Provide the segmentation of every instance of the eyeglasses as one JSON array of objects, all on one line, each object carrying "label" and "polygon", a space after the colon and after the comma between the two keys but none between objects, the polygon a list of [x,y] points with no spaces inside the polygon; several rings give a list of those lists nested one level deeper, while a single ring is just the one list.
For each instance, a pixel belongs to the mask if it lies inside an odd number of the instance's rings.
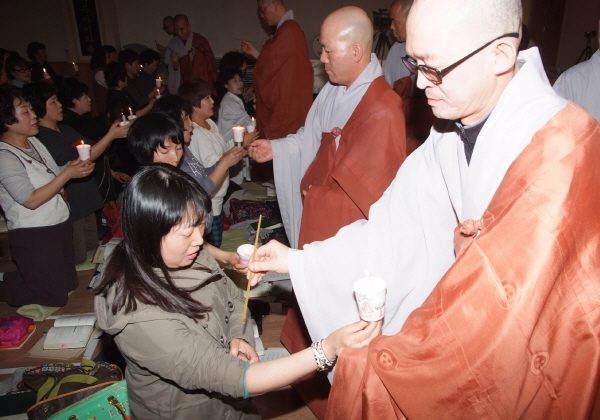
[{"label": "eyeglasses", "polygon": [[14,68],[13,70],[14,72],[23,73],[31,72],[32,71],[31,67],[27,67],[23,68]]},{"label": "eyeglasses", "polygon": [[268,5],[263,8],[260,8],[259,6],[259,12],[260,14],[264,14],[264,13],[268,7],[269,7],[273,4],[272,0]]},{"label": "eyeglasses", "polygon": [[401,59],[409,70],[413,74],[419,71],[430,81],[435,84],[441,84],[444,76],[476,54],[484,49],[496,41],[505,37],[519,38],[519,33],[508,33],[496,38],[449,66],[441,70],[424,65],[420,65],[413,59],[407,55]]}]

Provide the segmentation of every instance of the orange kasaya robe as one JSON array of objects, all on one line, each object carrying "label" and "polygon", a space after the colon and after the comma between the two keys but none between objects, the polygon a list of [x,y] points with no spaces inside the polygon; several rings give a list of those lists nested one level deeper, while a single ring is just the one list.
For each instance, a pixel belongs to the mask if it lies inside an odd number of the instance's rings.
[{"label": "orange kasaya robe", "polygon": [[403,109],[406,122],[407,154],[411,153],[417,148],[426,140],[430,133],[431,128],[437,120],[427,102],[427,98],[423,90],[413,86],[413,82],[409,75],[394,82],[393,89],[403,99]]},{"label": "orange kasaya robe", "polygon": [[263,138],[272,139],[282,138],[295,132],[304,125],[305,119],[313,101],[313,69],[309,57],[305,35],[299,24],[294,20],[287,20],[278,28],[270,39],[266,41],[254,67],[254,84],[256,99],[256,107],[257,127],[261,132]]},{"label": "orange kasaya robe", "polygon": [[200,79],[205,81],[212,85],[217,81],[217,68],[215,56],[207,39],[198,33],[192,33],[193,37],[192,42],[192,46],[194,49],[193,54],[189,52],[180,58],[181,83],[193,79]]},{"label": "orange kasaya robe", "polygon": [[509,169],[481,219],[462,222],[455,234],[456,260],[421,307],[412,312],[398,334],[376,338],[366,349],[345,349],[339,358],[327,415],[328,420],[433,419],[560,419],[579,420],[600,417],[599,385],[600,362],[600,171],[597,166],[600,153],[600,125],[572,102],[540,128]]},{"label": "orange kasaya robe", "polygon": [[[406,155],[405,125],[401,100],[393,91],[382,76],[375,79],[343,128],[334,132],[341,137],[337,151],[334,133],[323,133],[321,144],[314,161],[309,167],[302,180],[301,189],[308,192],[303,200],[303,209],[299,240],[300,249],[304,244],[326,239],[335,235],[339,229],[360,219],[368,219],[370,206],[380,198],[394,178]],[[314,373],[293,386],[318,418],[323,420],[327,407],[327,397],[330,386],[326,376]],[[289,309],[280,339],[290,352],[294,353],[310,346],[311,341],[296,303]]]}]

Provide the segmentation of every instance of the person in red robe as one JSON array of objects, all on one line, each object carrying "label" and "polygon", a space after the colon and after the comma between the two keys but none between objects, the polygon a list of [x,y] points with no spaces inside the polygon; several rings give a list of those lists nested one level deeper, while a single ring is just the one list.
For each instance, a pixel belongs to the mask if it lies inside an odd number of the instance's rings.
[{"label": "person in red robe", "polygon": [[241,50],[257,59],[254,69],[254,86],[256,98],[256,110],[257,126],[263,139],[277,139],[296,132],[303,125],[313,100],[313,69],[310,60],[304,31],[294,19],[292,10],[287,10],[282,0],[258,0],[259,13],[269,27],[276,27],[274,34],[267,40],[259,52],[253,44],[244,40],[241,44]]},{"label": "person in red robe", "polygon": [[[364,10],[354,7],[339,9],[327,17],[321,28],[320,38],[323,48],[321,58],[330,79],[317,98],[307,117],[304,128],[292,136],[271,142],[267,140],[254,141],[249,150],[250,155],[260,162],[274,157],[276,184],[283,214],[289,214],[292,204],[282,200],[284,191],[301,191],[303,206],[298,240],[291,239],[301,248],[303,244],[326,239],[336,234],[339,229],[357,220],[369,218],[369,206],[379,199],[392,180],[406,156],[405,124],[401,101],[384,79],[377,57],[371,53],[373,36],[371,23]],[[313,376],[298,383],[294,387],[316,416],[321,419],[325,416],[329,384],[324,376]],[[280,339],[288,350],[294,353],[304,348],[311,342],[298,307],[291,306]],[[302,171],[302,164],[291,178],[282,170],[302,161],[308,162],[308,167]],[[293,150],[297,147],[301,150],[300,156],[289,156],[279,149]],[[286,228],[300,221],[283,217]],[[350,36],[345,35],[353,29]]]},{"label": "person in red robe", "polygon": [[439,119],[426,142],[405,160],[390,188],[370,210],[370,220],[354,222],[326,241],[306,245],[303,250],[290,250],[274,241],[258,249],[251,271],[288,271],[312,338],[326,335],[326,331],[358,317],[351,285],[367,271],[388,281],[383,334],[362,349],[345,350],[339,357],[329,401],[327,419],[578,419],[599,418],[600,350],[600,176],[596,163],[600,148],[600,124],[579,107],[559,97],[549,85],[537,47],[518,53],[522,13],[519,0],[416,0],[408,18],[407,52],[434,113]]},{"label": "person in red robe", "polygon": [[212,85],[216,82],[218,74],[215,56],[207,39],[198,33],[192,32],[192,28],[186,15],[178,14],[173,18],[174,31],[180,42],[176,44],[177,49],[173,49],[170,58],[174,70],[180,72],[180,84],[191,79],[200,79],[205,81]]}]

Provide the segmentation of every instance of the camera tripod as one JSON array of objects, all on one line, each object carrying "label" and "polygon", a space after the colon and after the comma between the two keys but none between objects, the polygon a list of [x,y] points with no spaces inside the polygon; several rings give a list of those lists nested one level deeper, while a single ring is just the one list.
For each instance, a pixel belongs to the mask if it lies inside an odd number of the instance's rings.
[{"label": "camera tripod", "polygon": [[387,53],[386,50],[389,51],[391,47],[391,43],[387,34],[387,28],[379,28],[375,33],[373,39],[373,43],[374,47],[373,51],[378,58],[382,62]]},{"label": "camera tripod", "polygon": [[585,31],[584,36],[587,40],[586,45],[580,55],[575,64],[578,64],[579,62],[589,60],[592,56],[591,39],[595,37],[597,33],[595,32],[597,31],[591,31],[590,32],[586,32]]}]

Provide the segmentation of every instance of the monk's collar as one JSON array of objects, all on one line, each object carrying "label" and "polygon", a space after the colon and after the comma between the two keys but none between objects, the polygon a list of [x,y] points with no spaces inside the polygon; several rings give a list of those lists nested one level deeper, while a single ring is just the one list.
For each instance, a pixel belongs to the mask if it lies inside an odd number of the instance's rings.
[{"label": "monk's collar", "polygon": [[477,139],[483,127],[487,121],[493,110],[492,110],[481,120],[473,124],[467,126],[463,125],[460,121],[456,121],[455,123],[459,130],[461,139],[464,145],[464,150],[467,162],[469,165],[474,150]]}]

